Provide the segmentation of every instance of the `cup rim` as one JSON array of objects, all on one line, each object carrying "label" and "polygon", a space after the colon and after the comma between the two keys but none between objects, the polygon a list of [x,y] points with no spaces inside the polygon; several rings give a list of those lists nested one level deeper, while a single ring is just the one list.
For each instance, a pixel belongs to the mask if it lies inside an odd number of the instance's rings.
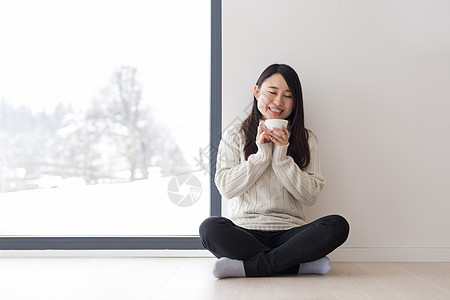
[{"label": "cup rim", "polygon": [[287,122],[288,124],[288,120],[284,119],[267,119],[260,121],[265,123],[266,121],[273,120],[276,122],[280,122],[284,123]]}]

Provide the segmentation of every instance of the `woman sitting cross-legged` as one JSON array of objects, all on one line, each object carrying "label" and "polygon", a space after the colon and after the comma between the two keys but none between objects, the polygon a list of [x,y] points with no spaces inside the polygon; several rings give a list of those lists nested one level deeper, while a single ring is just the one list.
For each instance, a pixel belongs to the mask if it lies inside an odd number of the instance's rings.
[{"label": "woman sitting cross-legged", "polygon": [[[287,65],[274,64],[266,68],[260,76],[254,88],[253,108],[246,120],[230,128],[224,133],[219,146],[215,182],[222,196],[229,199],[229,218],[219,217],[209,217],[200,226],[200,237],[204,247],[219,259],[215,262],[213,273],[216,278],[270,276],[281,274],[294,274],[305,273],[326,274],[330,269],[330,261],[326,256],[346,241],[349,233],[349,224],[342,216],[334,215],[326,216],[307,224],[303,206],[314,204],[325,182],[320,170],[318,140],[311,130],[305,129],[302,92],[300,81],[296,72]],[[270,119],[288,120],[286,126],[269,128],[263,124]]]}]

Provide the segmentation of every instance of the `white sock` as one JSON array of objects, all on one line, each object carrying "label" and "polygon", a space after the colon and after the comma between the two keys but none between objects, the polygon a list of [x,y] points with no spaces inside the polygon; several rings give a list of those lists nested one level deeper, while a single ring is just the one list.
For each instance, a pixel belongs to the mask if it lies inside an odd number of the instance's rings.
[{"label": "white sock", "polygon": [[216,261],[214,265],[213,272],[214,277],[218,278],[235,277],[246,277],[243,261],[239,260],[229,259],[231,258],[222,257]]},{"label": "white sock", "polygon": [[327,273],[328,273],[331,268],[331,264],[329,259],[327,257],[323,257],[319,259],[311,262],[299,264],[299,274],[319,274],[323,275]]}]

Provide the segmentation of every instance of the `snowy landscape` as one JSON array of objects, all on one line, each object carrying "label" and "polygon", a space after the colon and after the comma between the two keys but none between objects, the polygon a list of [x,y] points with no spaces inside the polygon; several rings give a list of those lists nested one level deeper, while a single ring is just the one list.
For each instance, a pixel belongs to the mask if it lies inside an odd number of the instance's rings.
[{"label": "snowy landscape", "polygon": [[173,2],[136,2],[80,1],[72,3],[46,1],[4,2],[0,22],[0,35],[3,47],[0,59],[0,235],[19,236],[28,235],[37,236],[198,235],[198,224],[209,215],[209,171],[210,67],[210,13],[208,1],[188,2],[180,0]]},{"label": "snowy landscape", "polygon": [[[209,175],[202,171],[191,174],[201,181],[201,194],[195,193],[197,202],[185,207],[179,206],[172,202],[168,195],[169,182],[175,177],[164,177],[155,179],[139,180],[128,183],[86,185],[80,182],[67,182],[56,188],[47,188],[6,193],[0,193],[0,235],[5,236],[153,236],[198,235],[198,227],[202,220],[209,216],[210,204]],[[190,186],[186,184],[180,184],[179,195],[190,195],[191,191]]]}]

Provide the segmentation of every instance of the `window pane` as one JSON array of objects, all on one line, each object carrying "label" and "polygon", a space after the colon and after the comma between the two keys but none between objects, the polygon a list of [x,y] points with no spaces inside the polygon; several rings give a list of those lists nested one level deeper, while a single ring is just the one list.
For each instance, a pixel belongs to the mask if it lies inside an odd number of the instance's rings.
[{"label": "window pane", "polygon": [[198,235],[198,224],[210,214],[209,156],[210,68],[210,1],[172,1],[79,1],[71,3],[56,1],[11,1],[0,4],[0,119],[0,235],[11,236],[142,236]]}]

